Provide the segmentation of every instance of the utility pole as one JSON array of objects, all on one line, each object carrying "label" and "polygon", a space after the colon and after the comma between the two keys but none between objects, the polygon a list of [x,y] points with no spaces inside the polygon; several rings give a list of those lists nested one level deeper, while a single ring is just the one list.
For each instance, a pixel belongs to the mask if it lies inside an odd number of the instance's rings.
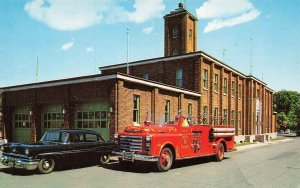
[{"label": "utility pole", "polygon": [[225,57],[227,49],[226,51],[226,49],[222,49],[223,60],[222,58],[223,62],[224,64],[225,62]]},{"label": "utility pole", "polygon": [[252,43],[253,39],[251,38],[249,39],[250,45],[250,75],[252,75],[252,70],[253,72],[252,68],[253,70],[253,64],[252,63],[253,59],[252,54]]},{"label": "utility pole", "polygon": [[129,37],[130,29],[128,28],[126,29],[127,37],[127,73],[129,76]]}]

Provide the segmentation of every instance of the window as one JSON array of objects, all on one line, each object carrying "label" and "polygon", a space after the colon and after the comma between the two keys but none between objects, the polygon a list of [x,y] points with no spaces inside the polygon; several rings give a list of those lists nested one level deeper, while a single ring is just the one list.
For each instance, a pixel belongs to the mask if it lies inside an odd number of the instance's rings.
[{"label": "window", "polygon": [[223,112],[223,125],[227,125],[228,114],[227,109],[224,109]]},{"label": "window", "polygon": [[203,124],[207,124],[208,114],[208,107],[207,106],[203,106],[203,121],[202,119],[203,123]]},{"label": "window", "polygon": [[203,87],[206,89],[208,89],[208,70],[204,69],[203,80]]},{"label": "window", "polygon": [[215,108],[214,111],[214,118],[213,116],[214,120],[214,125],[217,125],[218,123],[218,108]]},{"label": "window", "polygon": [[14,125],[15,123],[15,128],[30,128],[31,121],[29,115],[30,114],[24,113],[16,113],[15,116],[15,120]]},{"label": "window", "polygon": [[238,95],[239,99],[242,98],[242,85],[240,83],[238,86]]},{"label": "window", "polygon": [[177,38],[178,36],[178,28],[173,28],[173,38]]},{"label": "window", "polygon": [[170,120],[170,101],[168,100],[166,100],[165,107],[165,123],[168,123]]},{"label": "window", "polygon": [[183,86],[183,82],[182,77],[183,79],[182,69],[178,69],[176,72],[176,86],[178,87],[182,87]]},{"label": "window", "polygon": [[218,74],[215,74],[214,77],[214,91],[217,92],[218,92]]},{"label": "window", "polygon": [[149,78],[148,72],[147,74],[146,72],[143,76],[144,79],[148,80]]},{"label": "window", "polygon": [[97,135],[93,134],[85,134],[85,141],[88,142],[95,142],[99,141],[99,137]]},{"label": "window", "polygon": [[107,128],[107,111],[90,110],[86,110],[84,111],[78,111],[77,114],[77,128]]},{"label": "window", "polygon": [[133,122],[138,123],[139,123],[140,109],[140,96],[136,95],[134,95],[134,99],[133,103],[134,102],[133,117]]},{"label": "window", "polygon": [[226,95],[227,95],[228,89],[228,85],[227,78],[224,78],[224,87],[223,91],[224,89],[223,93]]},{"label": "window", "polygon": [[62,113],[56,112],[47,112],[49,113],[44,113],[44,118],[43,120],[44,124],[44,128],[62,128],[64,124],[64,115]]},{"label": "window", "polygon": [[242,121],[241,123],[242,115],[240,110],[238,113],[238,129],[241,129],[241,127]]},{"label": "window", "polygon": [[178,50],[174,49],[172,54],[174,55],[178,55],[178,53],[179,55]]},{"label": "window", "polygon": [[192,116],[192,104],[188,104],[188,115],[191,116]]},{"label": "window", "polygon": [[232,81],[231,88],[231,96],[234,97],[235,95],[235,83],[236,82]]},{"label": "window", "polygon": [[192,29],[189,29],[189,39],[192,39]]},{"label": "window", "polygon": [[232,110],[231,113],[231,124],[233,127],[235,123],[235,119],[234,116],[235,118],[234,110]]}]

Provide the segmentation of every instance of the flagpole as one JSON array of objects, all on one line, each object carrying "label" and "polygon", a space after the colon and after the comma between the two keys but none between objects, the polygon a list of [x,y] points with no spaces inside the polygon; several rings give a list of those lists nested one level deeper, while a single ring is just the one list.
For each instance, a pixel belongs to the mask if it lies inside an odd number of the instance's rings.
[{"label": "flagpole", "polygon": [[36,83],[38,80],[38,72],[39,60],[37,56],[36,67]]}]

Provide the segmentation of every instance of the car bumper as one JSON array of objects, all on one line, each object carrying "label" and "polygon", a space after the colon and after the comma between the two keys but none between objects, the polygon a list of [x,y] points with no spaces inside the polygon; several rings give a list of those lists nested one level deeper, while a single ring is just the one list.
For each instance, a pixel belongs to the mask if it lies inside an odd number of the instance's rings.
[{"label": "car bumper", "polygon": [[32,159],[20,158],[13,156],[6,155],[2,155],[0,159],[0,161],[3,165],[15,168],[30,170],[35,170],[38,166],[39,160],[37,159]]},{"label": "car bumper", "polygon": [[153,162],[158,161],[158,156],[153,156],[137,154],[130,152],[124,152],[126,151],[121,152],[117,152],[113,151],[112,153],[123,160],[128,161],[132,161],[132,162],[136,160],[138,161],[142,161]]}]

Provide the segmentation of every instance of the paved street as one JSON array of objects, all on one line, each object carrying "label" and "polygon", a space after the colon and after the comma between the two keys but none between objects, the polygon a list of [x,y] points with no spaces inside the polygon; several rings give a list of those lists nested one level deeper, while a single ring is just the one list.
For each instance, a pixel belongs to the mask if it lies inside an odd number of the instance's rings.
[{"label": "paved street", "polygon": [[205,159],[189,160],[176,162],[175,166],[169,171],[165,173],[161,173],[154,171],[151,165],[138,165],[129,169],[121,168],[116,161],[104,168],[99,166],[77,167],[74,169],[68,169],[56,171],[50,174],[44,175],[37,174],[21,171],[17,171],[0,165],[0,187],[6,188],[15,187],[85,187],[182,187],[277,187],[300,187],[300,138],[294,138],[290,141],[274,144],[263,144],[262,147],[258,147],[247,149],[239,149],[238,151],[227,154],[225,159],[220,163]]}]

